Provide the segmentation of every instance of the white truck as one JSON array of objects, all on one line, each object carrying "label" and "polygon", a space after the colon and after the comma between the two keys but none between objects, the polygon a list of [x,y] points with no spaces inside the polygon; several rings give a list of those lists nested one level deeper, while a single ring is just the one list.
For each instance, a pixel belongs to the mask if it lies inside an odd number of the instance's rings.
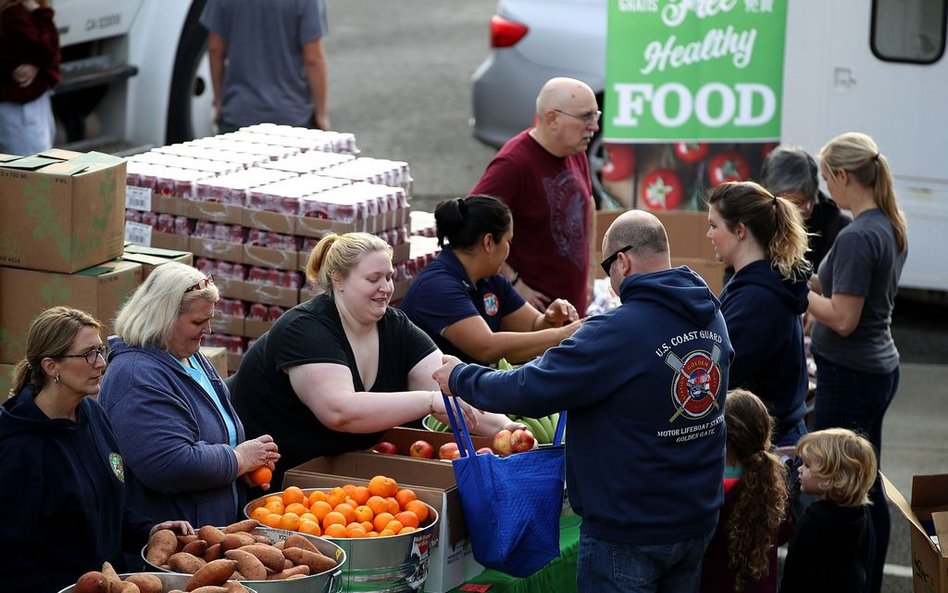
[{"label": "white truck", "polygon": [[56,87],[53,102],[58,124],[58,145],[78,150],[94,149],[119,154],[132,154],[154,146],[213,134],[213,96],[206,50],[206,33],[198,22],[206,0],[52,0],[63,56],[63,81]]}]

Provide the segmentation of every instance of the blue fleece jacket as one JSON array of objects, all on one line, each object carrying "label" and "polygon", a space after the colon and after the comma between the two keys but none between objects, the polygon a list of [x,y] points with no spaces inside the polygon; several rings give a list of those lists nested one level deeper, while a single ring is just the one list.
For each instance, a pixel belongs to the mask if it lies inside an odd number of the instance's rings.
[{"label": "blue fleece jacket", "polygon": [[107,417],[99,404],[91,398],[83,398],[76,411],[76,420],[49,419],[35,403],[36,390],[29,385],[0,407],[0,507],[5,511],[0,525],[0,591],[7,593],[52,593],[72,584],[86,571],[100,569],[103,561],[109,561],[120,571],[124,570],[121,547],[144,546],[152,521],[128,511],[125,503],[127,474]]},{"label": "blue fleece jacket", "polygon": [[607,541],[638,544],[670,543],[712,533],[723,497],[725,431],[723,412],[732,350],[719,304],[705,283],[690,269],[683,267],[625,278],[620,289],[621,305],[616,309],[588,319],[575,334],[534,361],[512,371],[495,371],[478,365],[459,365],[451,375],[450,390],[471,404],[492,411],[541,416],[563,409],[570,410],[567,432],[567,485],[571,505],[583,518],[583,532]]},{"label": "blue fleece jacket", "polygon": [[804,349],[802,315],[807,310],[809,289],[804,275],[799,275],[792,281],[783,279],[767,260],[759,260],[749,264],[734,274],[721,293],[722,308],[735,354],[729,377],[729,387],[744,387],[761,397],[776,420],[774,442],[778,445],[794,445],[781,437],[792,430],[805,416],[805,399],[808,388],[808,376]]},{"label": "blue fleece jacket", "polygon": [[[242,483],[236,480],[238,466],[234,449],[230,446],[224,419],[212,399],[172,355],[157,347],[129,347],[116,335],[109,339],[111,351],[99,398],[113,424],[115,435],[133,477],[129,482],[129,501],[133,508],[158,520],[188,520],[196,527],[204,525],[228,525],[239,518],[246,493]],[[199,353],[197,358],[237,428],[239,443],[244,440],[244,429],[231,405],[228,389],[207,359]]]}]

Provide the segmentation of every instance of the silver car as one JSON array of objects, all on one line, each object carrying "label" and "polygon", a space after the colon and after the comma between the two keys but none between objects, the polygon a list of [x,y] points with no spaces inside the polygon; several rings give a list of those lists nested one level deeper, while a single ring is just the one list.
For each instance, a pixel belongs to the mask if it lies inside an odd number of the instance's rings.
[{"label": "silver car", "polygon": [[[540,88],[550,77],[565,76],[584,81],[596,92],[600,108],[605,83],[606,0],[499,0],[496,12],[490,23],[492,53],[473,75],[472,103],[474,136],[484,143],[498,148],[511,137],[532,125],[536,109],[535,101]],[[601,137],[598,132],[588,149],[597,206],[608,198],[602,187],[600,173],[605,163]]]}]

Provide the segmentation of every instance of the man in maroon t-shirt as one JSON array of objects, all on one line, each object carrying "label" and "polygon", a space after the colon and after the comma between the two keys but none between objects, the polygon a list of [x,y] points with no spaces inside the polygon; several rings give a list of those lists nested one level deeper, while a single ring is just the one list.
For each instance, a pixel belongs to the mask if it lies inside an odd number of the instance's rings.
[{"label": "man in maroon t-shirt", "polygon": [[507,204],[512,213],[515,235],[508,258],[500,271],[527,300],[541,311],[555,298],[566,298],[582,314],[586,309],[592,285],[590,262],[594,205],[586,150],[590,141],[599,128],[600,113],[593,90],[581,81],[568,78],[553,78],[544,85],[538,96],[535,126],[518,134],[502,147],[470,194],[486,194],[496,196]]}]

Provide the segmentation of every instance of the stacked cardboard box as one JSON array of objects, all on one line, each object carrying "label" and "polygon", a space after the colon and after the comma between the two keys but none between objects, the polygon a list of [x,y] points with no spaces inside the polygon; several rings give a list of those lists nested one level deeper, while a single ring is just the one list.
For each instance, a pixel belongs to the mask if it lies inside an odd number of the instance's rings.
[{"label": "stacked cardboard box", "polygon": [[911,534],[911,562],[915,592],[920,593],[948,593],[948,473],[939,475],[917,475],[912,478],[911,504],[884,475],[882,480],[886,496],[899,510],[908,523]]}]

